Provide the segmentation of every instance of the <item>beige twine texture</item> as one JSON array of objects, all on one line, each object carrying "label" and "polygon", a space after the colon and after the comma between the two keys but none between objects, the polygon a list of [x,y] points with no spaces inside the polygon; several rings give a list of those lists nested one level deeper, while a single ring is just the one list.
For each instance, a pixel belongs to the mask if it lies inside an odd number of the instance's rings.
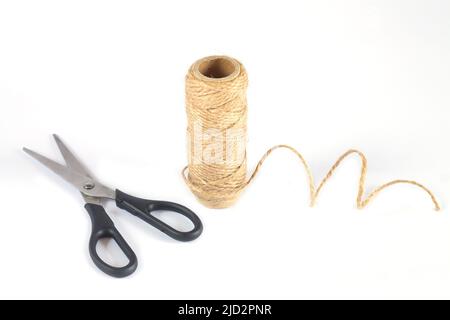
[{"label": "beige twine texture", "polygon": [[[423,185],[415,181],[409,180],[394,180],[377,187],[364,198],[367,167],[367,160],[363,153],[357,150],[350,150],[344,153],[334,164],[316,188],[310,168],[302,155],[293,147],[286,145],[277,145],[268,150],[260,160],[251,176],[247,180],[247,169],[245,153],[240,162],[227,161],[211,163],[203,160],[202,155],[195,152],[195,125],[200,123],[202,132],[207,132],[212,129],[219,132],[225,139],[227,129],[240,134],[232,137],[240,143],[232,144],[232,148],[236,148],[240,145],[245,146],[246,141],[247,109],[246,93],[248,82],[247,74],[242,64],[232,58],[221,56],[214,56],[201,59],[192,65],[186,77],[186,109],[188,121],[187,135],[189,144],[188,149],[188,166],[183,169],[183,178],[191,190],[201,203],[211,208],[225,208],[231,206],[238,198],[241,192],[253,181],[267,157],[275,150],[283,148],[291,151],[298,157],[306,172],[310,193],[310,206],[314,205],[321,190],[344,159],[353,154],[357,154],[361,160],[361,167],[356,204],[357,208],[364,208],[375,196],[388,187],[397,184],[408,184],[416,186],[426,192],[430,196],[436,211],[441,209],[433,193]],[[208,147],[210,140],[201,140],[201,150]],[[238,151],[233,149],[231,154]]]}]

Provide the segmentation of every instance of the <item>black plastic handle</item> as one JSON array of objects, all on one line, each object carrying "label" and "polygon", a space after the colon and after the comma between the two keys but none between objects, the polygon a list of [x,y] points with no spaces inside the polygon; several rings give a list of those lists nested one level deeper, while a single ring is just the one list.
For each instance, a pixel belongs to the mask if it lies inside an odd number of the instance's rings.
[{"label": "black plastic handle", "polygon": [[[89,250],[91,258],[97,267],[105,273],[113,277],[122,278],[131,275],[136,270],[138,263],[136,255],[115,227],[113,221],[111,220],[102,206],[88,203],[85,207],[89,214],[92,222],[92,231],[89,243]],[[107,238],[115,240],[120,249],[121,249],[130,262],[125,267],[114,267],[104,262],[98,255],[96,246],[99,240]]]},{"label": "black plastic handle", "polygon": [[[119,190],[116,190],[116,205],[120,208],[125,210],[138,217],[174,239],[181,241],[191,241],[199,237],[204,229],[201,221],[195,213],[186,207],[176,203],[164,201],[147,200],[131,196]],[[187,232],[183,232],[175,229],[169,225],[153,216],[150,212],[159,210],[170,211],[180,214],[188,218],[193,223],[194,227],[193,229]]]}]

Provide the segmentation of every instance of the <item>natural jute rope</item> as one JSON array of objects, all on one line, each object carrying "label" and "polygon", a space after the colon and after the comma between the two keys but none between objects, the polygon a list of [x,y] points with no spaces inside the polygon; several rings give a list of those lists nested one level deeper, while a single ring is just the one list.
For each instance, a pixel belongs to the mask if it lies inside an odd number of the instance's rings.
[{"label": "natural jute rope", "polygon": [[433,193],[423,185],[415,181],[409,180],[393,180],[376,188],[364,198],[367,167],[367,160],[363,153],[357,150],[350,150],[344,153],[334,164],[316,189],[310,168],[302,155],[293,147],[286,145],[277,145],[268,150],[258,163],[252,175],[247,180],[247,172],[245,148],[246,147],[247,111],[246,92],[248,81],[247,74],[242,64],[232,58],[224,56],[214,56],[201,59],[192,65],[186,77],[186,109],[188,121],[188,166],[183,169],[183,178],[200,202],[211,208],[227,208],[236,201],[240,194],[254,179],[267,157],[276,149],[285,148],[296,154],[306,170],[310,192],[310,206],[314,205],[318,196],[324,185],[328,181],[342,161],[351,154],[357,154],[361,159],[361,170],[356,201],[357,208],[363,208],[379,193],[387,187],[397,184],[409,184],[419,187],[429,195],[434,204],[436,210],[441,209]]}]

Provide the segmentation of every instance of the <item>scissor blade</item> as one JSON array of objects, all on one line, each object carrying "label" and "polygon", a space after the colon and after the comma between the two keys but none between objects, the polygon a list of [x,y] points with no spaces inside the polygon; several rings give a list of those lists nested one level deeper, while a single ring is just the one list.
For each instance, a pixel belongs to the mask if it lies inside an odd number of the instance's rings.
[{"label": "scissor blade", "polygon": [[23,148],[23,151],[38,161],[52,171],[61,177],[81,191],[80,186],[87,181],[91,180],[89,177],[85,177],[70,169],[42,155],[38,153],[27,148]]},{"label": "scissor blade", "polygon": [[87,168],[69,149],[56,134],[52,134],[62,155],[65,161],[66,161],[67,167],[75,171],[81,175],[83,175],[92,179],[94,179],[93,176]]}]

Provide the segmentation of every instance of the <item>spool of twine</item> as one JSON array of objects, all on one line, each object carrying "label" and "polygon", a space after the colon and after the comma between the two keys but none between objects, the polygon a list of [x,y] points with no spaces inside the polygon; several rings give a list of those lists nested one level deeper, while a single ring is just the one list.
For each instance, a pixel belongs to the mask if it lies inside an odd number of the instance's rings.
[{"label": "spool of twine", "polygon": [[436,210],[441,209],[433,193],[423,185],[413,180],[407,180],[399,179],[388,182],[376,188],[364,198],[367,167],[367,160],[363,153],[357,150],[349,150],[340,156],[316,188],[310,168],[302,155],[293,147],[286,145],[277,145],[271,148],[264,154],[251,175],[247,178],[246,142],[247,130],[247,104],[246,93],[248,82],[246,70],[240,62],[227,56],[211,56],[199,60],[190,67],[186,77],[186,108],[188,123],[187,131],[188,151],[188,165],[182,170],[183,178],[193,193],[201,203],[210,208],[225,208],[234,204],[243,190],[253,181],[267,157],[276,149],[287,149],[293,152],[298,158],[306,171],[310,193],[310,206],[314,205],[321,190],[344,159],[353,154],[359,155],[361,162],[361,169],[356,202],[357,208],[364,208],[375,196],[388,187],[397,184],[408,184],[416,186],[426,192],[430,197]]},{"label": "spool of twine", "polygon": [[201,203],[212,208],[223,208],[228,207],[236,201],[245,184],[247,171],[245,154],[247,119],[247,104],[246,100],[247,74],[241,63],[234,59],[223,56],[213,56],[198,60],[191,67],[186,77],[186,107],[188,122],[187,134],[188,138],[188,175],[186,180],[191,190]]}]

